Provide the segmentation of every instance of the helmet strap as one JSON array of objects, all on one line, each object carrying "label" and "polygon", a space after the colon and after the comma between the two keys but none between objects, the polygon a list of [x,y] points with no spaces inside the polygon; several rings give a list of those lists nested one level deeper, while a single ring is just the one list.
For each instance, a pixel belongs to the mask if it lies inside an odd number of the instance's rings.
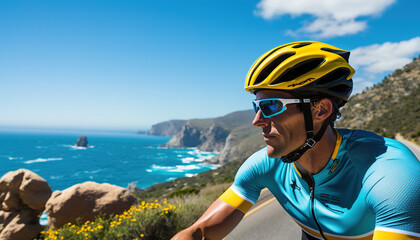
[{"label": "helmet strap", "polygon": [[313,121],[310,107],[310,103],[311,103],[310,99],[302,99],[301,98],[302,102],[301,104],[304,116],[306,132],[306,139],[304,144],[298,149],[286,155],[281,157],[281,160],[286,163],[291,163],[297,160],[309,149],[315,146],[316,143],[321,139],[325,132],[328,126],[328,121],[324,121],[324,122],[319,132],[314,136],[313,127]]}]

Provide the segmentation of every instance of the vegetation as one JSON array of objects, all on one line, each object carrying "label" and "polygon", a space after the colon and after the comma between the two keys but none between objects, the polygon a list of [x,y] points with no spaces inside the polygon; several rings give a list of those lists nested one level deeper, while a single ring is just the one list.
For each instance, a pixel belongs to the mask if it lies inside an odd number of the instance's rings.
[{"label": "vegetation", "polygon": [[179,231],[189,226],[199,218],[213,201],[225,191],[231,184],[222,184],[220,185],[207,187],[202,189],[199,195],[187,195],[183,197],[176,197],[170,200],[171,204],[164,198],[160,204],[158,200],[150,202],[143,202],[137,206],[133,206],[122,214],[113,216],[106,218],[102,216],[98,217],[92,222],[88,221],[74,224],[70,223],[58,229],[51,228],[41,233],[40,239],[49,240],[64,239],[72,240],[97,239],[112,240],[116,239],[129,240],[141,239],[148,240],[164,240],[169,239]]},{"label": "vegetation", "polygon": [[133,206],[122,214],[113,216],[109,218],[97,217],[94,222],[87,221],[82,224],[75,224],[69,223],[61,228],[57,229],[51,228],[42,233],[41,239],[49,240],[62,239],[78,240],[87,239],[131,239],[169,239],[171,235],[174,235],[178,224],[176,216],[176,206],[167,203],[166,198],[161,205],[157,200],[151,203],[142,202],[139,206]]},{"label": "vegetation", "polygon": [[220,184],[224,184],[232,182],[237,171],[242,163],[245,159],[245,158],[241,161],[237,161],[229,162],[217,169],[208,171],[201,173],[196,176],[190,178],[188,177],[180,178],[170,182],[162,183],[157,184],[150,187],[141,191],[140,193],[135,194],[141,199],[149,201],[158,198],[170,198],[173,193],[175,197],[177,191],[188,188],[194,188],[201,189],[199,195],[203,195],[203,188],[207,186],[214,186]]}]

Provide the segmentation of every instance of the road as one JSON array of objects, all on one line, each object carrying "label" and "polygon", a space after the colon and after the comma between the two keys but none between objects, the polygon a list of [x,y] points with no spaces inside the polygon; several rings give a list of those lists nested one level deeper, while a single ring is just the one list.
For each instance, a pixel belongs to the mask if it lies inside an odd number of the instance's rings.
[{"label": "road", "polygon": [[300,239],[301,235],[301,229],[283,209],[270,192],[265,189],[261,194],[256,204],[248,212],[240,223],[225,239],[228,240],[237,240],[256,239],[260,240],[283,239],[285,240],[290,239]]},{"label": "road", "polygon": [[[280,239],[285,240],[297,240],[301,239],[301,229],[283,209],[273,196],[268,190],[264,189],[257,202],[245,216],[241,223],[224,239],[229,240],[245,240],[249,239],[268,240]],[[408,147],[420,161],[420,146],[401,138],[397,136],[397,139]]]},{"label": "road", "polygon": [[396,138],[397,140],[401,142],[405,145],[414,153],[418,160],[419,159],[420,161],[420,146],[415,144],[415,143],[409,141],[404,139],[399,135],[397,133]]}]

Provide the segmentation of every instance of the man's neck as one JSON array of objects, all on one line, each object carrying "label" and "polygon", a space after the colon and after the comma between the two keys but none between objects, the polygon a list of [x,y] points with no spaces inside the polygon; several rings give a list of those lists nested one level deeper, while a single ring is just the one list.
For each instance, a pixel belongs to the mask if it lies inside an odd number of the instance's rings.
[{"label": "man's neck", "polygon": [[303,154],[301,158],[294,163],[298,169],[303,175],[307,175],[311,176],[320,172],[326,165],[330,159],[333,153],[336,143],[337,135],[336,137],[336,132],[333,128],[329,126],[321,139],[313,148],[308,150],[305,154]]}]

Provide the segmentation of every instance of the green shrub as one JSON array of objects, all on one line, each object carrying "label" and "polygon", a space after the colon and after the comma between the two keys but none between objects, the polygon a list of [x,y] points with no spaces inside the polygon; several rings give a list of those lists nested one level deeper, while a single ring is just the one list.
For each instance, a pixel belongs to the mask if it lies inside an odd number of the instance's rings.
[{"label": "green shrub", "polygon": [[173,192],[169,195],[169,198],[178,197],[182,197],[188,195],[194,195],[199,193],[200,191],[200,190],[196,188],[192,188],[190,187],[188,188],[180,189]]}]

